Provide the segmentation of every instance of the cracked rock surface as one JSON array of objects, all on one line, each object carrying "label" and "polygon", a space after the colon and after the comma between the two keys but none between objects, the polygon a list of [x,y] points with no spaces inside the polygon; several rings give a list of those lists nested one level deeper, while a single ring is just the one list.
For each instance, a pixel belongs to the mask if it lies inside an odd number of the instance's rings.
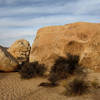
[{"label": "cracked rock surface", "polygon": [[28,61],[29,59],[30,50],[31,48],[29,42],[27,40],[21,39],[22,40],[18,40],[13,43],[8,50],[9,53],[16,58],[19,63],[20,64],[25,61]]}]

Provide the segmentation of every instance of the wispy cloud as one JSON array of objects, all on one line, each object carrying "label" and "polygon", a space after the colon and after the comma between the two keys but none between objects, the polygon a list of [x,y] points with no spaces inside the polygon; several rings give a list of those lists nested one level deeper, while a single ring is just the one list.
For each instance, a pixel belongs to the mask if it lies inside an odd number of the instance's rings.
[{"label": "wispy cloud", "polygon": [[[98,22],[100,22],[100,5],[100,0],[0,0],[0,44],[5,45],[5,40],[9,41],[9,44],[11,44],[11,39],[14,40],[15,40],[21,37],[22,38],[30,37],[30,36],[34,38],[37,30],[39,28],[48,25],[58,25],[75,22],[78,21]],[[27,38],[30,40],[28,41],[32,41],[32,38]],[[10,39],[10,42],[9,40]]]},{"label": "wispy cloud", "polygon": [[55,25],[60,24],[58,25],[63,24],[65,24],[69,22],[82,21],[100,22],[100,21],[99,17],[91,16],[88,15],[88,16],[79,15],[81,16],[72,15],[74,16],[62,15],[53,15],[51,16],[44,16],[46,17],[42,16],[37,18],[33,18],[21,20],[10,18],[4,18],[0,19],[0,25],[1,29],[3,27],[28,27],[26,28],[30,27],[31,29],[31,27],[40,26],[49,25],[53,25],[51,24]]},{"label": "wispy cloud", "polygon": [[[32,4],[34,5],[28,6],[19,6],[11,7],[13,6],[7,7],[0,7],[0,12],[1,12],[0,16],[8,16],[27,14],[46,14],[44,13],[49,14],[80,14],[78,15],[83,14],[89,14],[93,13],[95,17],[95,15],[96,13],[97,12],[99,12],[100,10],[100,5],[99,7],[100,3],[100,0],[80,0],[76,1],[78,0],[73,0],[73,2],[69,2],[66,0],[61,0],[66,2],[63,3],[59,2],[57,3],[56,4],[54,0],[54,4],[48,6],[46,3],[45,6],[35,6],[35,3]],[[12,0],[6,0],[9,1],[14,1]],[[98,13],[98,15],[99,17],[100,13]],[[28,0],[30,1],[32,0]],[[94,10],[95,11],[96,11],[95,13]],[[77,2],[74,2],[75,1]]]}]

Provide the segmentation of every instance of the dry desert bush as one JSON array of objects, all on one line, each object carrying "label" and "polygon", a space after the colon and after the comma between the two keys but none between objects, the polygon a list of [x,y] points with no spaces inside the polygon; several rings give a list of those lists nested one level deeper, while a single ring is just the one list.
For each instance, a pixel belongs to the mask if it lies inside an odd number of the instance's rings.
[{"label": "dry desert bush", "polygon": [[20,71],[21,78],[25,79],[29,79],[33,77],[39,76],[43,76],[46,70],[46,67],[42,64],[40,64],[37,62],[30,63],[28,62],[24,64],[23,65],[20,70],[19,73]]},{"label": "dry desert bush", "polygon": [[67,57],[68,58],[60,57],[55,61],[55,62],[51,69],[50,74],[48,80],[52,83],[54,84],[55,83],[56,85],[57,81],[65,79],[72,75],[76,75],[81,76],[79,75],[83,76],[87,74],[84,72],[84,67],[83,66],[79,64],[79,56],[75,55],[68,54]]},{"label": "dry desert bush", "polygon": [[88,82],[81,78],[80,79],[76,78],[72,80],[67,84],[66,83],[65,90],[66,88],[65,94],[69,96],[73,96],[82,95],[88,93],[90,90],[89,91],[90,87],[89,82]]}]

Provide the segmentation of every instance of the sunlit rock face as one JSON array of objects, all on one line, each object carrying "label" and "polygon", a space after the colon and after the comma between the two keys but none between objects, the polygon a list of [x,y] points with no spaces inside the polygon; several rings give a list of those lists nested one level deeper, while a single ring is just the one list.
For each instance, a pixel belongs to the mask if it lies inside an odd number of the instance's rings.
[{"label": "sunlit rock face", "polygon": [[0,47],[0,71],[8,72],[13,71],[15,71],[18,66],[18,63],[14,57],[7,52],[7,49],[1,46]]},{"label": "sunlit rock face", "polygon": [[12,56],[16,58],[16,59],[19,63],[20,64],[23,62],[25,62],[29,60],[30,49],[31,49],[29,42],[27,40],[21,39],[22,40],[18,40],[14,42],[8,50],[8,51]]},{"label": "sunlit rock face", "polygon": [[38,30],[36,38],[32,46],[30,56],[30,62],[37,61],[39,61],[39,63],[42,63],[46,65],[48,67],[46,68],[51,68],[51,67],[54,63],[58,56],[64,56],[64,57],[69,53],[73,55],[79,55],[80,57],[80,63],[87,67],[88,67],[96,71],[100,71],[100,23],[94,23],[78,22],[80,23],[75,23],[69,24],[62,26],[51,26],[42,28]]}]

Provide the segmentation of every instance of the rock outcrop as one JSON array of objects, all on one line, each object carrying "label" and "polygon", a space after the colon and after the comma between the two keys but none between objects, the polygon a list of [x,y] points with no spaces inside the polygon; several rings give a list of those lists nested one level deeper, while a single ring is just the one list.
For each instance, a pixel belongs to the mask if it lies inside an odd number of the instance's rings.
[{"label": "rock outcrop", "polygon": [[21,63],[29,60],[30,49],[31,49],[29,42],[26,40],[23,39],[15,41],[15,43],[13,43],[9,49],[8,50],[8,51],[12,56],[16,58],[19,63],[19,64],[23,64]]},{"label": "rock outcrop", "polygon": [[79,22],[81,23],[66,24],[68,25],[60,26],[51,26],[43,28],[41,28],[38,32],[35,40],[32,46],[31,52],[30,55],[30,62],[37,61],[44,64],[49,68],[51,67],[54,62],[57,58],[59,56],[65,56],[69,53],[75,55],[79,55],[80,57],[80,63],[94,70],[99,71],[100,71],[100,24],[98,23],[93,23]]},{"label": "rock outcrop", "polygon": [[17,68],[18,64],[15,58],[8,53],[6,49],[7,48],[5,48],[1,46],[0,47],[0,71],[3,71],[8,72],[13,71]]}]

